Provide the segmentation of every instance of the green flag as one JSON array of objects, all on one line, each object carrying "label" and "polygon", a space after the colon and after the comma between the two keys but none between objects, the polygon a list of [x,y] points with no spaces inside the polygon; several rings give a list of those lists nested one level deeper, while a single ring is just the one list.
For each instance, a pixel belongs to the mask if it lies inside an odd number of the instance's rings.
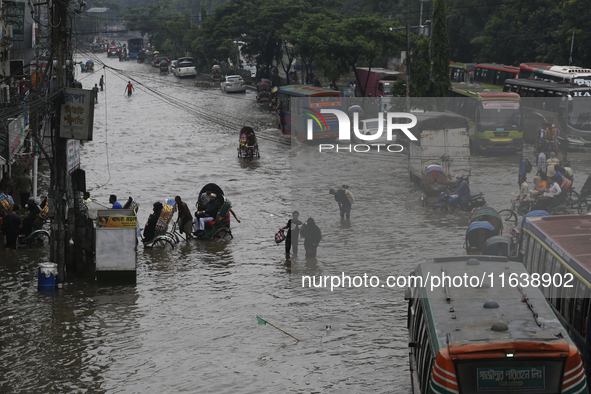
[{"label": "green flag", "polygon": [[263,325],[267,323],[267,321],[266,321],[261,318],[257,316],[256,317],[258,321],[258,324],[263,324]]}]

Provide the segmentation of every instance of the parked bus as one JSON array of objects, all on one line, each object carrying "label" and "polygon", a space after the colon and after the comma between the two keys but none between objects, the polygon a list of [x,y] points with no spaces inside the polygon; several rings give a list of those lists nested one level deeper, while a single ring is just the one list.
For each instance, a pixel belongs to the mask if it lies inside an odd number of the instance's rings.
[{"label": "parked bus", "polygon": [[576,66],[561,66],[544,63],[521,63],[519,70],[519,78],[527,79],[528,78],[539,79],[547,81],[564,82],[576,85],[591,86],[591,69],[588,69]]},{"label": "parked bus", "polygon": [[454,62],[452,61],[449,66],[450,70],[450,82],[458,82],[473,83],[474,79],[475,63],[466,63]]},{"label": "parked bus", "polygon": [[519,72],[519,68],[517,67],[500,64],[490,63],[477,63],[475,66],[474,77],[473,79],[475,83],[479,83],[484,87],[502,91],[505,80],[518,78]]},{"label": "parked bus", "polygon": [[580,351],[587,374],[591,374],[591,330],[588,330],[591,304],[591,241],[591,215],[568,215],[564,216],[530,217],[525,219],[522,229],[522,239],[520,249],[526,269],[532,274],[536,273],[541,276],[541,290]]},{"label": "parked bus", "polygon": [[453,83],[449,93],[451,98],[447,105],[447,111],[466,117],[470,124],[470,142],[471,150],[476,153],[492,154],[507,153],[516,153],[522,149],[523,139],[521,120],[522,115],[519,94],[497,92],[471,84]]},{"label": "parked bus", "polygon": [[[529,276],[523,264],[495,256],[464,256],[448,258],[436,258],[433,262],[420,264],[409,278],[419,277],[429,284],[412,283],[405,295],[409,300],[407,326],[409,333],[409,356],[412,390],[413,394],[514,393],[589,393],[580,354],[538,288],[531,286],[510,286],[507,281],[501,286],[500,278]],[[449,284],[431,288],[429,278],[453,277]],[[468,286],[459,283],[456,278],[467,278]]]},{"label": "parked bus", "polygon": [[137,57],[140,50],[143,49],[144,44],[142,38],[133,38],[128,40],[128,49],[129,57],[131,58],[135,58]]},{"label": "parked bus", "polygon": [[538,137],[537,130],[542,123],[548,123],[555,124],[560,132],[558,138],[561,149],[591,149],[591,87],[584,87],[570,84],[520,78],[515,80],[506,80],[503,92],[514,92],[521,96],[524,118],[525,139],[534,143]]},{"label": "parked bus", "polygon": [[290,85],[280,87],[277,92],[276,122],[278,128],[282,130],[284,134],[294,134],[300,142],[307,140],[307,136],[308,120],[312,120],[312,124],[313,140],[319,142],[323,140],[338,138],[339,132],[339,124],[336,116],[331,114],[320,114],[321,109],[326,108],[343,110],[341,91],[324,90],[310,85]]}]

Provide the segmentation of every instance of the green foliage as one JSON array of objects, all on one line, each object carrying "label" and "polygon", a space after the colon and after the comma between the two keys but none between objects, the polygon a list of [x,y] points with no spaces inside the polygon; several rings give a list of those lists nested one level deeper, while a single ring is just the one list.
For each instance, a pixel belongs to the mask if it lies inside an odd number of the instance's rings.
[{"label": "green foliage", "polygon": [[[173,57],[191,53],[201,69],[210,69],[213,64],[236,60],[236,40],[243,42],[242,53],[249,64],[256,64],[263,76],[268,76],[272,64],[280,64],[286,73],[291,70],[293,58],[301,58],[304,63],[314,62],[329,80],[336,82],[342,75],[359,67],[383,67],[386,59],[405,47],[404,31],[389,31],[389,27],[403,26],[406,22],[406,0],[250,0],[162,0],[154,2],[143,0],[88,0],[88,6],[127,9],[124,16],[128,28],[148,35],[148,40],[159,49]],[[433,0],[431,50],[433,80],[425,78],[428,55],[423,41],[413,46],[415,55],[412,70],[412,96],[422,96],[432,88],[431,95],[446,96],[449,85],[448,76],[449,60],[468,62],[492,62],[517,65],[522,62],[546,62],[568,65],[572,35],[575,31],[573,64],[591,67],[591,30],[587,28],[591,13],[588,0],[514,0],[502,2],[491,2],[487,0]],[[77,27],[81,34],[96,28],[91,19],[83,17]],[[410,3],[412,25],[418,24],[420,1]],[[431,17],[431,7],[429,2],[424,4],[423,22]],[[200,29],[196,25],[199,12],[202,16]],[[363,87],[366,83],[357,79],[358,86]]]},{"label": "green foliage", "polygon": [[396,80],[393,85],[392,89],[392,93],[394,97],[406,97],[406,86],[407,80],[403,77],[401,77]]},{"label": "green foliage", "polygon": [[449,76],[450,52],[450,45],[447,33],[446,8],[445,0],[434,0],[433,26],[432,41],[433,77],[434,81],[433,88],[433,97],[446,97],[451,86]]},{"label": "green foliage", "polygon": [[419,42],[413,57],[411,70],[412,74],[411,81],[411,96],[416,97],[431,97],[433,94],[433,82],[431,79],[431,60],[429,54],[429,41],[428,37],[423,37]]}]

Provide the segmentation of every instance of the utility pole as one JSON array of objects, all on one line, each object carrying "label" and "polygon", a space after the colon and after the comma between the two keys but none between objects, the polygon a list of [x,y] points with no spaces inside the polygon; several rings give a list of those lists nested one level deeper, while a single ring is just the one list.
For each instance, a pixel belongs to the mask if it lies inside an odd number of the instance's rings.
[{"label": "utility pole", "polygon": [[[60,137],[60,124],[58,115],[58,121],[53,124],[54,129],[53,174],[52,185],[54,210],[55,214],[52,220],[52,261],[58,265],[58,272],[57,283],[63,283],[65,275],[65,234],[66,212],[66,203],[65,196],[66,192],[67,154],[67,141]],[[53,31],[53,41],[57,57],[56,84],[57,90],[64,89],[67,85],[67,58],[69,51],[69,44],[67,27],[68,15],[68,0],[54,2],[53,19],[57,24]],[[61,105],[61,100],[57,100],[56,105],[58,114],[60,113]]]},{"label": "utility pole", "polygon": [[406,33],[407,44],[406,53],[406,75],[407,73],[406,81],[406,88],[407,106],[407,110],[410,111],[409,104],[409,99],[410,95],[409,93],[410,89],[411,73],[410,50],[410,0],[407,0],[406,4],[407,8]]},{"label": "utility pole", "polygon": [[431,0],[420,0],[420,9],[419,32],[419,36],[423,35],[424,33],[424,28],[422,25],[422,24],[423,4]]},{"label": "utility pole", "polygon": [[569,66],[572,66],[572,57],[574,45],[575,30],[573,28],[573,33],[571,42],[571,46],[569,60]]}]

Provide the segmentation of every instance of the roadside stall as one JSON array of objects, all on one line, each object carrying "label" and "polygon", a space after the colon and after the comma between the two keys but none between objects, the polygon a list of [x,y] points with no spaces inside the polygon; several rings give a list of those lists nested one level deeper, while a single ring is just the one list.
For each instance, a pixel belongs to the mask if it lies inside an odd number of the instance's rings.
[{"label": "roadside stall", "polygon": [[97,211],[96,246],[96,272],[97,280],[124,282],[130,282],[135,283],[136,279],[137,249],[137,218],[134,209],[107,209]]}]

